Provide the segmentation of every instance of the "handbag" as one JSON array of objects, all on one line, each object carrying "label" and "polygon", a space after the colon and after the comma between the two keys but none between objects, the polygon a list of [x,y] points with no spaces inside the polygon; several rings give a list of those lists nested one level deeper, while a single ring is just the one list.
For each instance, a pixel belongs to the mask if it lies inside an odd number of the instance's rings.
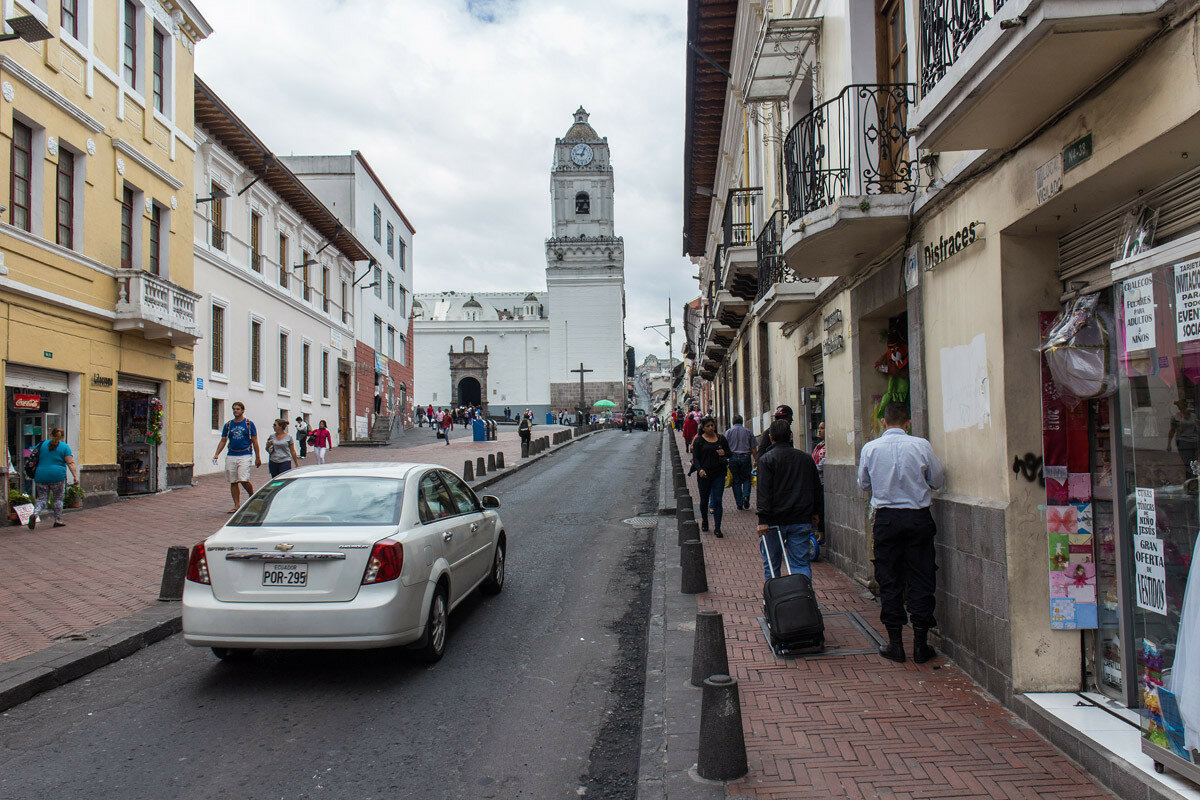
[{"label": "handbag", "polygon": [[30,455],[24,460],[23,469],[25,476],[28,480],[34,480],[40,458],[40,453],[43,442],[32,448]]},{"label": "handbag", "polygon": [[310,446],[316,446],[317,442],[316,438],[315,433],[309,433],[307,437],[307,444]]}]

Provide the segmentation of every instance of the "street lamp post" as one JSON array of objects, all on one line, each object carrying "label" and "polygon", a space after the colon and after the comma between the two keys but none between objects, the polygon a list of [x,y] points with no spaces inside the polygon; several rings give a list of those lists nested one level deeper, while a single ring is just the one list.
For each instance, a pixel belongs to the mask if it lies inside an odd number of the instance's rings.
[{"label": "street lamp post", "polygon": [[674,407],[674,399],[672,396],[674,392],[673,381],[673,336],[674,328],[672,324],[672,302],[670,296],[668,299],[668,315],[662,324],[644,326],[644,330],[651,329],[667,328],[668,360],[668,396],[671,406]]}]

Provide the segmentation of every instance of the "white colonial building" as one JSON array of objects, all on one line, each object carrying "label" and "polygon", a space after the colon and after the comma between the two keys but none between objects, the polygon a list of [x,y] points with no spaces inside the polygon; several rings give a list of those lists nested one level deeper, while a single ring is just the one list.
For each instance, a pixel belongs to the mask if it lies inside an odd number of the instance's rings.
[{"label": "white colonial building", "polygon": [[504,406],[541,413],[576,410],[582,400],[586,409],[602,398],[624,405],[624,299],[623,240],[614,231],[614,182],[608,143],[588,123],[588,113],[581,107],[565,137],[556,140],[551,176],[552,236],[546,240],[546,289],[527,292],[443,292],[417,295],[413,310],[417,373],[421,378],[416,397],[420,405],[449,406],[479,402],[492,415],[502,415]]},{"label": "white colonial building", "polygon": [[294,434],[296,416],[303,416],[313,428],[325,419],[336,444],[347,437],[356,410],[349,386],[355,360],[354,310],[347,303],[357,261],[365,268],[369,254],[328,209],[199,78],[195,87],[196,142],[195,183],[202,195],[194,209],[194,287],[199,295],[195,314],[203,323],[204,336],[195,349],[194,465],[196,474],[218,471],[211,459],[234,401],[243,402],[264,443],[275,418],[288,418]]}]

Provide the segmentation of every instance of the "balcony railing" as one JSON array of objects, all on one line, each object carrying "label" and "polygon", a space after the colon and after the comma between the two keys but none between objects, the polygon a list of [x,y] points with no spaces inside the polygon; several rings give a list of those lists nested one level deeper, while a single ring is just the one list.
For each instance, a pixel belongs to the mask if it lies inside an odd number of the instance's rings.
[{"label": "balcony railing", "polygon": [[915,86],[911,84],[848,85],[839,95],[817,107],[794,125],[785,139],[784,150],[787,195],[792,217],[797,218],[831,204],[841,197],[907,193],[915,190],[918,170],[909,145],[907,125],[908,112],[915,99]]},{"label": "balcony railing", "polygon": [[139,329],[147,339],[166,338],[181,342],[193,341],[199,337],[194,305],[200,296],[163,278],[139,269],[123,269],[117,271],[118,293],[115,328],[119,330]]},{"label": "balcony railing", "polygon": [[783,257],[783,234],[789,219],[788,211],[777,210],[767,221],[756,240],[758,259],[758,288],[755,301],[761,299],[775,283],[815,283],[816,279],[799,277],[786,263]]},{"label": "balcony railing", "polygon": [[732,247],[752,246],[754,241],[754,209],[762,196],[762,187],[732,188],[728,193],[725,206],[723,222],[723,244],[726,250]]},{"label": "balcony railing", "polygon": [[921,29],[921,96],[929,93],[955,62],[973,38],[1004,4],[1006,0],[921,0],[920,7]]}]

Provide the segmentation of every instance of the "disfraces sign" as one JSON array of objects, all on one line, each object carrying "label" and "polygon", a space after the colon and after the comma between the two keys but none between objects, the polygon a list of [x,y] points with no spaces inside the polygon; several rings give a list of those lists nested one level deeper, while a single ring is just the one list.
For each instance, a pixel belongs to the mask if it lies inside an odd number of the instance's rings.
[{"label": "disfraces sign", "polygon": [[1200,258],[1189,261],[1174,266],[1175,292],[1175,311],[1178,343],[1200,340]]}]

